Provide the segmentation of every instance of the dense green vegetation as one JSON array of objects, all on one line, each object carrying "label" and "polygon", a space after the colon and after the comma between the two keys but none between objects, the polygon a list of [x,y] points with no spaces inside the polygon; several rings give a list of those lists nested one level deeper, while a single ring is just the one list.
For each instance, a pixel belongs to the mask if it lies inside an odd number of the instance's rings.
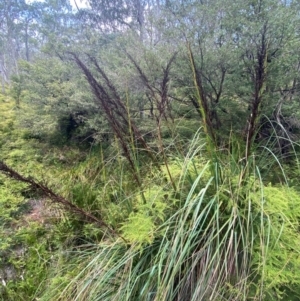
[{"label": "dense green vegetation", "polygon": [[196,1],[147,1],[140,0],[86,1],[84,8],[72,7],[68,1],[48,1],[28,3],[22,0],[0,2],[0,66],[2,85],[0,102],[0,300],[82,300],[191,301],[206,300],[300,300],[300,222],[299,149],[300,127],[299,93],[300,5],[298,1],[259,0],[255,1],[226,0]]}]

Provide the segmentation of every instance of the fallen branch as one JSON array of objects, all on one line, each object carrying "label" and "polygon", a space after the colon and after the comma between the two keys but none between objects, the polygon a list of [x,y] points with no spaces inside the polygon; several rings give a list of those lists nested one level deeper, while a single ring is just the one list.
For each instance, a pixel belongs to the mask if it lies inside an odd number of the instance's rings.
[{"label": "fallen branch", "polygon": [[85,221],[91,223],[96,224],[106,229],[112,234],[119,236],[121,238],[126,242],[126,240],[121,236],[105,222],[77,206],[65,198],[53,192],[50,188],[43,184],[37,182],[31,178],[23,176],[13,169],[8,166],[2,161],[0,161],[0,172],[13,179],[27,184],[34,190],[40,192],[44,196],[50,199],[54,203],[60,204],[70,212],[72,212],[84,218]]}]

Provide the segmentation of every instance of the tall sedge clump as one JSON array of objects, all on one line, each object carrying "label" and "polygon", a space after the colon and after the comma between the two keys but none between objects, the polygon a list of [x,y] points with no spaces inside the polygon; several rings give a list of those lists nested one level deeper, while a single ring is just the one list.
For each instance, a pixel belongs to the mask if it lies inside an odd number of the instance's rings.
[{"label": "tall sedge clump", "polygon": [[250,152],[257,129],[257,124],[260,116],[263,97],[266,87],[267,68],[268,50],[268,40],[267,35],[268,25],[269,24],[265,23],[262,28],[260,34],[260,43],[257,47],[257,63],[254,69],[255,69],[253,77],[254,83],[254,89],[253,98],[251,102],[251,106],[250,115],[247,122],[246,131],[246,158],[250,157]]},{"label": "tall sedge clump", "polygon": [[103,110],[110,125],[122,148],[124,155],[127,159],[131,169],[134,178],[137,184],[140,186],[142,185],[141,179],[136,166],[132,152],[135,148],[133,144],[131,146],[132,140],[141,145],[143,149],[153,162],[157,162],[156,161],[149,147],[133,121],[128,114],[128,110],[118,93],[117,90],[97,61],[94,57],[89,56],[89,60],[92,64],[97,74],[102,80],[98,80],[97,78],[81,59],[74,53],[69,53],[74,61],[82,71],[91,87],[97,102],[98,102]]},{"label": "tall sedge clump", "polygon": [[[212,122],[210,118],[210,110],[208,101],[205,93],[204,92],[204,88],[202,82],[202,77],[196,65],[193,53],[191,48],[190,43],[187,42],[187,48],[191,66],[193,79],[196,90],[196,97],[198,101],[199,107],[203,120],[203,125],[204,131],[207,136],[207,144],[209,148],[213,147],[213,145],[215,141],[215,132],[213,128]],[[213,151],[213,149],[210,150]]]},{"label": "tall sedge clump", "polygon": [[[215,152],[214,160],[208,160],[206,145],[198,132],[192,142],[185,158],[177,158],[169,167],[181,193],[172,196],[166,188],[164,181],[159,182],[160,175],[152,178],[150,187],[143,192],[148,203],[144,204],[139,200],[138,191],[130,197],[135,198],[134,209],[122,224],[119,231],[125,240],[111,238],[103,240],[96,244],[88,244],[71,251],[69,256],[59,255],[61,264],[57,268],[49,284],[49,290],[39,295],[42,300],[132,300],[178,301],[217,300],[279,300],[292,293],[298,295],[300,280],[297,274],[300,268],[298,234],[300,213],[298,209],[300,200],[299,192],[285,184],[275,185],[267,183],[267,175],[262,174],[254,156],[249,157],[247,163],[238,156],[239,152],[237,142],[231,141],[231,150]],[[249,165],[245,173],[245,164]]]},{"label": "tall sedge clump", "polygon": [[157,88],[151,84],[145,73],[141,67],[135,59],[127,52],[126,52],[129,59],[132,63],[136,69],[142,82],[146,88],[149,94],[148,97],[151,101],[152,106],[151,109],[151,113],[156,122],[157,130],[157,135],[159,147],[159,150],[162,155],[165,167],[166,167],[168,176],[175,192],[177,189],[176,185],[169,168],[169,165],[162,139],[162,121],[168,121],[168,114],[171,114],[170,106],[169,101],[169,91],[170,71],[173,64],[176,58],[177,53],[174,53],[168,61],[166,67],[162,67],[163,74],[160,83],[159,88]]}]

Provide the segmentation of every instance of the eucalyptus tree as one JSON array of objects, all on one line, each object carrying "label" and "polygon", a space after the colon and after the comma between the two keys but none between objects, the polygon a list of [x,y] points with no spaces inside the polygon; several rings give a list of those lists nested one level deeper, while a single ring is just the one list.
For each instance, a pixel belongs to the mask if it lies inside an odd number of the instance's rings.
[{"label": "eucalyptus tree", "polygon": [[88,8],[80,10],[79,14],[82,19],[89,24],[95,27],[99,32],[110,33],[123,32],[129,29],[134,31],[142,42],[147,39],[149,28],[145,28],[149,25],[149,18],[165,7],[165,1],[157,0],[105,0],[87,0]]},{"label": "eucalyptus tree", "polygon": [[176,62],[178,73],[174,80],[176,86],[181,97],[188,96],[192,104],[202,114],[213,133],[220,129],[229,131],[233,129],[244,133],[244,137],[248,141],[247,154],[256,135],[262,114],[266,113],[271,118],[277,102],[281,104],[283,95],[293,96],[297,80],[298,60],[295,50],[299,44],[299,10],[295,9],[296,3],[273,0],[249,1],[227,1],[225,7],[222,1],[169,1],[165,7],[165,20],[160,27],[163,34],[163,39],[174,45],[182,45],[184,49]]},{"label": "eucalyptus tree", "polygon": [[0,66],[2,81],[3,83],[8,81],[11,74],[12,70],[17,71],[17,60],[19,57],[20,32],[18,22],[20,18],[22,9],[26,4],[24,0],[19,0],[17,1],[2,1],[0,4],[0,26],[1,30],[0,37],[0,53],[1,57]]},{"label": "eucalyptus tree", "polygon": [[49,38],[50,34],[58,36],[62,34],[64,28],[68,25],[71,16],[67,13],[71,11],[71,7],[68,1],[52,1],[34,2],[29,4],[24,0],[9,0],[0,2],[0,26],[1,30],[0,37],[0,66],[2,81],[3,83],[8,82],[11,75],[18,72],[18,59],[24,59],[29,61],[35,53],[39,53],[42,47]]},{"label": "eucalyptus tree", "polygon": [[89,7],[73,14],[68,1],[48,1],[41,3],[35,3],[36,20],[30,24],[36,26],[40,43],[48,52],[59,56],[61,60],[65,60],[64,53],[68,51],[79,54],[86,53],[97,62],[114,83],[123,99],[129,94],[133,98],[131,110],[140,112],[140,117],[146,109],[152,118],[162,108],[160,99],[164,99],[164,111],[161,116],[172,116],[172,110],[178,103],[180,107],[186,106],[188,101],[207,123],[211,133],[228,132],[232,129],[242,134],[248,142],[247,155],[260,125],[261,115],[265,113],[279,122],[286,107],[293,110],[297,93],[299,61],[297,50],[299,43],[298,16],[297,3],[272,0],[250,1],[228,1],[225,7],[221,0],[205,1],[144,1],[140,0],[88,1]]},{"label": "eucalyptus tree", "polygon": [[30,52],[36,50],[36,36],[38,35],[37,26],[39,14],[38,6],[35,4],[27,4],[25,0],[12,0],[10,1],[4,1],[0,3],[1,29],[1,60],[3,72],[3,76],[5,76],[5,80],[8,80],[10,75],[14,72],[17,72],[17,60],[21,58],[29,61],[30,57]]}]

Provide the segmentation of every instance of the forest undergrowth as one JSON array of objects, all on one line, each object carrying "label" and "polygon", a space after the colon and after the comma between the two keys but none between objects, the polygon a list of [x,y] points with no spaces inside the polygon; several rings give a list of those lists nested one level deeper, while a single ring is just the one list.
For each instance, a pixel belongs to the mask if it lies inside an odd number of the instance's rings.
[{"label": "forest undergrowth", "polygon": [[[38,137],[33,137],[28,129],[22,130],[18,124],[18,116],[22,111],[11,98],[2,95],[0,100],[1,120],[1,160],[25,177],[45,185],[87,213],[104,222],[107,227],[102,227],[67,209],[63,205],[46,198],[41,191],[35,190],[29,185],[1,175],[0,190],[1,197],[0,242],[0,273],[2,284],[0,291],[1,300],[166,300],[297,300],[300,296],[300,271],[299,242],[300,198],[299,186],[296,180],[299,174],[296,151],[292,154],[294,158],[287,160],[274,154],[271,146],[252,145],[251,155],[245,156],[246,146],[244,141],[230,136],[226,145],[218,147],[211,142],[200,125],[193,138],[188,141],[176,134],[162,151],[158,137],[156,153],[152,148],[153,159],[149,157],[133,143],[129,146],[132,162],[128,160],[120,143],[115,138],[110,145],[82,147],[72,145],[56,146]],[[37,218],[33,218],[33,210],[40,210]]]},{"label": "forest undergrowth", "polygon": [[247,301],[300,300],[300,183],[300,112],[299,108],[300,86],[300,0],[280,1],[271,0],[249,1],[229,0],[225,1],[101,0],[70,1],[66,0],[0,1],[0,76],[1,82],[0,105],[0,300],[7,301],[226,301]]}]

